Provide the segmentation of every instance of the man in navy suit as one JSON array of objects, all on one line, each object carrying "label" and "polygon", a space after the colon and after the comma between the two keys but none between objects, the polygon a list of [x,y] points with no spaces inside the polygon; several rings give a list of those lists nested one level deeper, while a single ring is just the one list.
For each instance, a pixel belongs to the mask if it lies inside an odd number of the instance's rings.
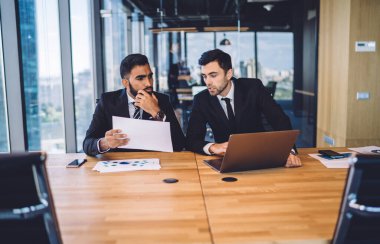
[{"label": "man in navy suit", "polygon": [[[194,97],[193,106],[186,137],[186,148],[194,152],[212,155],[224,155],[226,151],[230,134],[262,132],[265,131],[262,122],[262,115],[263,113],[274,130],[291,130],[292,126],[288,117],[265,89],[262,83],[259,79],[233,79],[231,58],[230,55],[218,49],[204,52],[199,60],[201,67],[202,76],[206,84],[208,89],[201,92]],[[295,155],[296,151],[292,151],[287,160],[286,167],[296,167],[301,166],[301,160]],[[204,140],[206,131],[206,125],[208,123],[214,133],[215,143],[211,143]]]},{"label": "man in navy suit", "polygon": [[169,97],[163,94],[159,93],[153,91],[153,75],[147,57],[141,54],[131,54],[124,58],[120,66],[120,72],[122,83],[125,88],[116,91],[103,93],[97,105],[90,125],[83,143],[83,149],[86,154],[93,156],[110,151],[132,151],[125,149],[119,149],[118,146],[123,146],[128,144],[127,134],[122,134],[120,129],[112,129],[112,116],[114,116],[170,122],[171,137],[174,151],[181,151],[185,145],[185,139],[180,126],[169,101]]}]

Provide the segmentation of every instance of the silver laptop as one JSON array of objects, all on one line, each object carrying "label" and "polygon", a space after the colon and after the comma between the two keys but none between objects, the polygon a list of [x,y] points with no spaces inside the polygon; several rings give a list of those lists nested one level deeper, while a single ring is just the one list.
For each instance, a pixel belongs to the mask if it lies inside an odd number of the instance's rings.
[{"label": "silver laptop", "polygon": [[267,168],[282,167],[285,165],[290,152],[299,134],[299,130],[289,130],[287,131],[279,131],[255,133],[237,134],[230,135],[227,149],[223,158],[210,160],[204,160],[204,162],[216,170],[221,173],[244,171]]}]

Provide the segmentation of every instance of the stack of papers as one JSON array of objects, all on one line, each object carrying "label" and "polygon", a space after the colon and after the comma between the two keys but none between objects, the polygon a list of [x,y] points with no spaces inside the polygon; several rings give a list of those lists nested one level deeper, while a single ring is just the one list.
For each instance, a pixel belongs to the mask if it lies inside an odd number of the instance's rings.
[{"label": "stack of papers", "polygon": [[160,163],[158,158],[152,158],[150,159],[130,159],[120,160],[102,161],[98,162],[93,169],[97,171],[102,173],[117,172],[129,171],[146,170],[158,170],[161,168]]},{"label": "stack of papers", "polygon": [[376,146],[365,146],[365,147],[349,148],[349,149],[357,152],[360,153],[364,154],[379,155],[380,149],[380,147]]},{"label": "stack of papers", "polygon": [[345,157],[344,158],[334,159],[329,158],[322,155],[318,153],[312,154],[310,154],[308,155],[320,161],[325,167],[330,168],[347,168],[349,167],[350,159],[351,161],[350,156],[353,154],[350,152],[338,152],[345,155]]}]

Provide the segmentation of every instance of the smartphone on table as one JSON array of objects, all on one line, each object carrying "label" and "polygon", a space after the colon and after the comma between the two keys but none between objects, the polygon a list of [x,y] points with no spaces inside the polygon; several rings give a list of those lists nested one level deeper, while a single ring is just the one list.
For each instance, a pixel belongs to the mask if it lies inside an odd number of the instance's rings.
[{"label": "smartphone on table", "polygon": [[332,150],[319,150],[318,152],[322,155],[326,157],[328,157],[332,159],[337,159],[346,157],[346,155],[336,152]]},{"label": "smartphone on table", "polygon": [[77,168],[79,167],[87,161],[87,159],[76,159],[74,160],[68,164],[67,163],[66,168]]}]

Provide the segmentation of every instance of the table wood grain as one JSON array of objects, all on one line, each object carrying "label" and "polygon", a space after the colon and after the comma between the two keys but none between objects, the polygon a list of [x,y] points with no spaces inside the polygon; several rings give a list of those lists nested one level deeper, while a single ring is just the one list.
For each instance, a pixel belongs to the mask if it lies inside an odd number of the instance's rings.
[{"label": "table wood grain", "polygon": [[[194,154],[189,152],[173,153],[165,153],[147,152],[145,153],[108,153],[99,158],[88,157],[88,162],[79,168],[65,168],[66,164],[75,158],[85,157],[83,154],[49,155],[47,164],[49,178],[61,232],[64,243],[195,243],[212,243]],[[144,171],[109,173],[100,173],[92,170],[98,160],[122,159],[159,158],[162,168],[157,171]],[[177,178],[180,182],[173,184],[166,184],[161,181],[166,178]]]},{"label": "table wood grain", "polygon": [[[299,168],[276,168],[237,173],[220,174],[203,163],[204,159],[216,158],[210,156],[196,155],[203,192],[205,199],[209,222],[214,243],[327,243],[332,238],[338,215],[347,169],[328,169],[319,162],[306,154],[311,153],[316,153],[318,149],[299,149],[303,166]],[[237,177],[238,181],[234,182],[225,182],[220,179],[227,176]]]},{"label": "table wood grain", "polygon": [[[86,157],[82,154],[48,155],[48,172],[62,237],[65,243],[284,243],[310,243],[314,244],[327,243],[332,237],[337,218],[347,170],[343,169],[328,169],[306,154],[318,152],[314,149],[299,149],[303,167],[290,169],[286,168],[267,169],[237,173],[221,174],[204,164],[202,160],[216,157],[194,154],[189,152],[171,153],[146,152],[142,153],[107,153],[98,158],[88,157],[88,162],[78,169],[69,169],[64,166],[75,158]],[[160,158],[162,170],[110,173],[100,173],[92,170],[98,160],[128,159],[126,158]],[[180,181],[175,184],[166,184],[161,181],[166,178],[176,178]],[[238,177],[238,182],[225,182],[220,179],[227,176]]]}]

